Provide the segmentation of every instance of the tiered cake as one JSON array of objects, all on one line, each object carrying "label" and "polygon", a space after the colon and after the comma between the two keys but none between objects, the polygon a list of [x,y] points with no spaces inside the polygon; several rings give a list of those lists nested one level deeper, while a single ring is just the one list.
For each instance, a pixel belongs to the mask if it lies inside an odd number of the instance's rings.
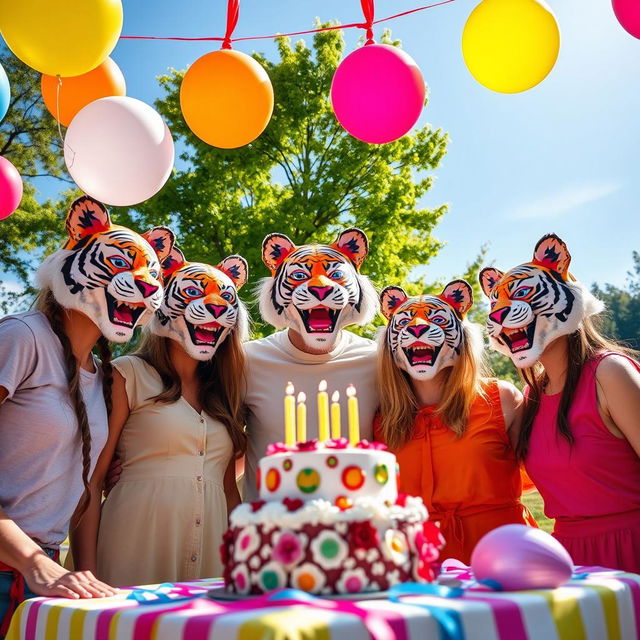
[{"label": "tiered cake", "polygon": [[420,497],[398,496],[396,458],[381,444],[362,441],[352,447],[344,437],[320,443],[311,441],[289,446],[279,443],[268,448],[266,456],[260,460],[258,474],[259,501],[240,505],[231,513],[229,530],[225,533],[222,550],[226,590],[241,594],[260,594],[274,589],[289,587],[320,594],[352,593],[385,590],[398,583],[416,580],[427,581],[432,579],[431,565],[437,558],[442,539],[436,526],[427,521],[427,511]]}]

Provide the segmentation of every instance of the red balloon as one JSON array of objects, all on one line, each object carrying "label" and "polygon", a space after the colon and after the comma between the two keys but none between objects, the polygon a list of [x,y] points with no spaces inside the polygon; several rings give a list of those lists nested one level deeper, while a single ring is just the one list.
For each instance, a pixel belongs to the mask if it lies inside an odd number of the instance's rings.
[{"label": "red balloon", "polygon": [[18,207],[21,201],[23,193],[23,184],[19,173],[12,163],[4,157],[0,156],[0,219],[8,218]]},{"label": "red balloon", "polygon": [[619,22],[624,29],[633,36],[640,39],[640,0],[612,0],[612,4],[614,12]]}]

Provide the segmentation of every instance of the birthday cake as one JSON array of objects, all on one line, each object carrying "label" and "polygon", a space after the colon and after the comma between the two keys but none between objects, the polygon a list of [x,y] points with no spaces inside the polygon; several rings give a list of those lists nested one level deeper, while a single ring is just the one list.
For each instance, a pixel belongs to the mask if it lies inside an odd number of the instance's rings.
[{"label": "birthday cake", "polygon": [[401,582],[433,580],[432,563],[436,560],[443,541],[438,528],[427,520],[427,510],[420,498],[398,495],[396,458],[381,444],[362,441],[352,446],[344,437],[319,442],[314,440],[287,446],[281,443],[269,446],[265,457],[260,460],[257,480],[260,500],[238,506],[230,515],[230,526],[223,539],[222,556],[226,589],[237,594],[260,594],[279,588],[294,588],[317,594],[338,594],[383,591]]}]

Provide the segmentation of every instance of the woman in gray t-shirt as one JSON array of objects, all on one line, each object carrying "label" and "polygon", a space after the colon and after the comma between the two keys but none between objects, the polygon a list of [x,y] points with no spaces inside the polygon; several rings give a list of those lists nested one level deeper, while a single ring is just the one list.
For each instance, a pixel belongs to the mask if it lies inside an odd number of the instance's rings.
[{"label": "woman in gray t-shirt", "polygon": [[[135,326],[158,307],[162,298],[159,261],[168,255],[173,243],[173,234],[166,228],[155,228],[143,237],[128,229],[111,224],[109,214],[101,204],[86,196],[74,201],[66,220],[69,238],[64,248],[49,256],[38,273],[41,289],[34,311],[7,317],[0,321],[0,638],[6,634],[11,616],[19,601],[34,594],[75,598],[100,597],[116,593],[88,572],[68,572],[56,562],[60,544],[67,536],[71,520],[81,517],[88,498],[86,488],[96,461],[108,436],[107,414],[110,401],[111,371],[109,341],[126,342],[132,337]],[[102,364],[91,353],[96,344],[102,359]]]}]

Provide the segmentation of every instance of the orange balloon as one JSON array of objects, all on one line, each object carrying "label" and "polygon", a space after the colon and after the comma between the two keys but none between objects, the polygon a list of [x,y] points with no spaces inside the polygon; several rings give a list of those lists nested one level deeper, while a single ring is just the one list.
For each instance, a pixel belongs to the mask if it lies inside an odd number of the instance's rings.
[{"label": "orange balloon", "polygon": [[111,58],[107,58],[104,62],[94,69],[83,75],[59,78],[61,82],[58,96],[59,77],[43,74],[41,80],[41,90],[45,105],[52,116],[64,126],[68,126],[77,113],[88,104],[100,98],[126,95],[126,85],[124,77],[119,67]]},{"label": "orange balloon", "polygon": [[265,129],[272,115],[274,101],[272,84],[266,71],[256,60],[241,52],[230,50],[220,50],[206,54],[194,62],[185,74],[181,85],[180,102],[183,115],[187,124],[194,134],[206,143],[216,147],[229,149],[243,146],[255,140]]}]

